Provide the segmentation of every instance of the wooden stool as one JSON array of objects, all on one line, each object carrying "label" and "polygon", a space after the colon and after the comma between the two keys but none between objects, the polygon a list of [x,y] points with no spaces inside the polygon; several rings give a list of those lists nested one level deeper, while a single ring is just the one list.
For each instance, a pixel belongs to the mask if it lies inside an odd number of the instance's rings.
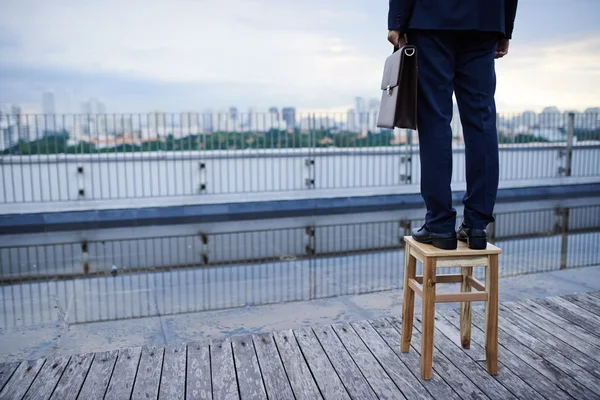
[{"label": "wooden stool", "polygon": [[[414,293],[418,294],[422,300],[421,376],[426,380],[431,379],[433,354],[435,302],[461,302],[460,311],[460,328],[462,347],[469,348],[471,332],[471,301],[482,301],[486,302],[485,313],[486,360],[488,372],[492,375],[497,375],[498,309],[498,259],[501,249],[488,243],[486,250],[470,250],[466,243],[460,242],[456,250],[440,250],[431,245],[419,243],[410,236],[404,236],[406,242],[402,318],[402,335],[401,352],[409,352],[412,334],[414,310]],[[461,293],[436,294],[436,283],[461,283]],[[445,267],[462,267],[462,274],[444,275],[436,275],[436,269]],[[485,285],[472,276],[473,266],[485,266]],[[416,260],[423,262],[423,276],[416,276]],[[470,294],[472,288],[477,291]]]}]

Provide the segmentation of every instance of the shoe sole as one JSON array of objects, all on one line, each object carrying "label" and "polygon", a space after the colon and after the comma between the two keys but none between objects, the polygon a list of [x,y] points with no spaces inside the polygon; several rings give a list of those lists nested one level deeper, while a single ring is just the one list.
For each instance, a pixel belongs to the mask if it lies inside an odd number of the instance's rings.
[{"label": "shoe sole", "polygon": [[467,243],[469,248],[475,250],[485,250],[487,247],[487,237],[465,238],[460,238],[459,236],[458,240],[462,241]]},{"label": "shoe sole", "polygon": [[456,238],[452,239],[438,239],[424,240],[426,241],[419,240],[413,236],[413,237],[417,242],[425,244],[430,244],[437,248],[444,250],[455,250],[458,246],[457,240]]}]

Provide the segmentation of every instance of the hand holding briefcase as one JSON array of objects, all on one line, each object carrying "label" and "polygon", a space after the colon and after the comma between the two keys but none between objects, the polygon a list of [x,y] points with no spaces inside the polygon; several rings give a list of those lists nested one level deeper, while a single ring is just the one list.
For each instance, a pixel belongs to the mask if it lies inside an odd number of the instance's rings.
[{"label": "hand holding briefcase", "polygon": [[415,46],[405,45],[387,58],[385,65],[382,82],[381,89],[383,91],[377,123],[377,127],[393,129],[394,127],[417,130],[417,51]]}]

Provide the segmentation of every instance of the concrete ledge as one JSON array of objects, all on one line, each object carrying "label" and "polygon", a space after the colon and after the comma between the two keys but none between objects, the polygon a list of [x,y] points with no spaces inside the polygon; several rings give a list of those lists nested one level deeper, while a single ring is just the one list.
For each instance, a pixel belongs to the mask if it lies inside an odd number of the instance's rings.
[{"label": "concrete ledge", "polygon": [[[132,208],[131,203],[135,204],[135,208],[159,208],[179,206],[212,205],[258,202],[311,200],[341,198],[358,198],[378,196],[420,194],[420,183],[391,186],[360,187],[342,188],[325,188],[264,192],[236,192],[220,194],[209,194],[178,196],[103,199],[95,200],[83,200],[12,203],[0,203],[0,215],[17,214],[15,215],[52,213],[74,211],[119,210]],[[585,177],[558,177],[530,180],[512,180],[500,182],[500,189],[511,189],[573,185],[600,184],[600,176],[589,176]],[[458,192],[466,190],[466,182],[455,182],[451,185],[453,190]]]},{"label": "concrete ledge", "polygon": [[[375,194],[368,196],[347,196],[301,199],[270,200],[222,203],[170,205],[159,207],[131,207],[118,209],[66,211],[0,215],[0,235],[12,234],[109,228],[233,221],[325,215],[403,210],[423,207],[423,201],[419,193],[406,193],[402,194]],[[498,203],[582,197],[600,196],[600,183],[555,186],[517,187],[498,189]],[[453,191],[453,200],[456,205],[460,205],[465,194],[464,190]]]}]

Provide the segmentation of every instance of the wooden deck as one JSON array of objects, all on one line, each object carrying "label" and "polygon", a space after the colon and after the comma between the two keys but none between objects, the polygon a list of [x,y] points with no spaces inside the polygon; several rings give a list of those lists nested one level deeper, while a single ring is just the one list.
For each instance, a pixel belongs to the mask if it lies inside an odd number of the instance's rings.
[{"label": "wooden deck", "polygon": [[438,313],[436,321],[433,379],[429,381],[420,381],[420,319],[417,312],[411,352],[400,353],[400,321],[395,318],[284,331],[260,335],[235,337],[222,342],[131,349],[0,365],[0,399],[127,399],[211,399],[377,399],[515,399],[600,399],[600,292],[501,304],[499,324],[499,375],[493,378],[485,371],[481,307],[474,310],[471,350],[462,350],[459,340],[459,315],[457,311]]}]

